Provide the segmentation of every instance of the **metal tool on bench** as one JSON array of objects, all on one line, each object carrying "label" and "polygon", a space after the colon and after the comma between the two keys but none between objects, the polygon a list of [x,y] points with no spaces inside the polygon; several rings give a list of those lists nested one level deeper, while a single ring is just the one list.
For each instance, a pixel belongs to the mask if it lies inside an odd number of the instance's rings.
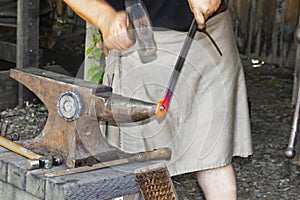
[{"label": "metal tool on bench", "polygon": [[104,168],[109,167],[111,167],[123,164],[137,162],[142,162],[155,160],[164,159],[169,159],[171,156],[171,150],[168,148],[163,148],[152,151],[146,152],[141,152],[133,154],[126,154],[124,158],[98,163],[91,166],[85,166],[77,168],[74,168],[66,170],[62,170],[53,172],[45,173],[44,176],[47,177],[52,177],[63,176],[78,173],[86,172],[90,171]]},{"label": "metal tool on bench", "polygon": [[[24,68],[22,69],[11,69],[10,76],[24,85],[34,93],[44,103],[48,110],[48,117],[44,128],[40,134],[32,140],[24,142],[25,147],[43,155],[59,155],[65,160],[68,168],[73,168],[88,165],[92,165],[98,162],[104,162],[121,159],[130,156],[117,148],[110,145],[102,135],[99,126],[99,121],[114,123],[130,123],[144,120],[149,118],[155,116],[156,104],[151,103],[125,97],[112,93],[112,88],[104,85],[92,83],[71,77],[36,68]],[[161,159],[161,157],[156,158]]]},{"label": "metal tool on bench", "polygon": [[[297,72],[298,76],[298,90],[297,99],[294,112],[293,122],[288,145],[285,151],[285,156],[289,158],[294,158],[296,153],[295,148],[295,146],[297,138],[297,132],[299,124],[300,105],[300,73],[299,71]],[[300,24],[299,24],[296,29],[295,34],[295,39],[299,46],[300,44]]]},{"label": "metal tool on bench", "polygon": [[27,165],[27,169],[30,170],[42,168],[50,169],[52,166],[57,166],[61,164],[62,163],[62,159],[58,156],[50,156],[46,157],[35,153],[28,149],[27,149],[20,145],[2,136],[0,136],[0,146],[1,146],[15,153],[25,157],[29,159]]}]

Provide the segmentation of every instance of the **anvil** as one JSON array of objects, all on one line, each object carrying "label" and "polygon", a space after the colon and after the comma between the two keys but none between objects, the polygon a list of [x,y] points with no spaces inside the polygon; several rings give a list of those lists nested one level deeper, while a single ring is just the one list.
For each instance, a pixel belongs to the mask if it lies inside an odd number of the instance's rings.
[{"label": "anvil", "polygon": [[47,155],[59,155],[65,160],[68,168],[72,168],[85,165],[90,165],[100,161],[103,162],[126,157],[126,153],[110,145],[103,136],[100,130],[99,121],[114,123],[131,123],[148,119],[155,115],[157,105],[155,104],[114,94],[111,87],[100,84],[93,83],[80,79],[36,68],[24,68],[22,69],[11,69],[10,76],[31,90],[44,104],[48,110],[48,117],[44,128],[36,138],[24,142],[25,147],[37,153]]}]

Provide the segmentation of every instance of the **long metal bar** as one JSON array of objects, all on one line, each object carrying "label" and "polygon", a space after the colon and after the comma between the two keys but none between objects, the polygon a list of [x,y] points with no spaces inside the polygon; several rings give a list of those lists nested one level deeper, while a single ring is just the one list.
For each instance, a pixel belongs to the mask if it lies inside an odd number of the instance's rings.
[{"label": "long metal bar", "polygon": [[90,166],[86,166],[75,168],[47,173],[44,174],[45,177],[53,177],[69,175],[77,173],[87,172],[90,171],[119,165],[128,163],[137,162],[142,162],[154,160],[170,159],[171,155],[171,150],[168,148],[163,148],[152,151],[146,152],[141,152],[133,155],[129,157],[100,163]]},{"label": "long metal bar", "polygon": [[299,81],[298,89],[298,93],[297,100],[295,108],[293,121],[292,128],[291,133],[290,131],[290,136],[288,146],[285,151],[285,156],[289,158],[294,158],[296,153],[295,148],[296,141],[297,137],[297,132],[299,120],[300,102],[300,83]]},{"label": "long metal bar", "polygon": [[[160,119],[164,117],[168,109],[172,95],[174,90],[181,70],[185,61],[188,52],[194,37],[198,29],[198,26],[195,19],[194,18],[190,26],[187,36],[185,40],[179,56],[175,65],[175,67],[171,75],[167,89],[164,97],[163,100],[159,101],[157,105],[156,113],[155,113],[157,118]],[[201,32],[205,34],[209,39],[220,55],[222,56],[222,52],[221,51],[216,43],[208,33],[204,27],[203,29],[199,30]],[[212,17],[219,14],[219,13],[224,12],[227,8],[227,4],[225,0],[222,0],[220,6],[216,12],[211,16],[206,20],[208,20]]]},{"label": "long metal bar", "polygon": [[178,57],[173,71],[169,80],[168,87],[164,96],[163,100],[159,101],[157,108],[156,115],[158,119],[163,118],[163,117],[166,113],[168,109],[170,101],[178,79],[179,75],[181,71],[192,42],[195,35],[197,31],[197,24],[195,19],[193,19],[187,35],[184,42],[180,52],[179,57]]},{"label": "long metal bar", "polygon": [[[293,120],[292,129],[290,133],[290,136],[288,145],[285,151],[285,156],[289,158],[294,158],[296,153],[295,146],[297,139],[297,133],[299,121],[300,107],[300,74],[299,69],[296,68],[297,79],[298,83],[298,91],[296,103],[295,107]],[[300,25],[298,25],[295,32],[295,39],[298,44],[300,44]]]}]

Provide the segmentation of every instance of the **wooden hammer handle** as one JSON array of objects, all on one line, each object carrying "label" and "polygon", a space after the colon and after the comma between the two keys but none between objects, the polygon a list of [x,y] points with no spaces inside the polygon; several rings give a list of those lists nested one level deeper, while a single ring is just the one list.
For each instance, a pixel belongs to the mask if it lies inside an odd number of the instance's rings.
[{"label": "wooden hammer handle", "polygon": [[13,142],[2,136],[0,136],[0,146],[1,146],[13,152],[25,157],[29,159],[40,159],[42,156],[31,151],[32,150],[27,149],[20,145],[14,142]]}]

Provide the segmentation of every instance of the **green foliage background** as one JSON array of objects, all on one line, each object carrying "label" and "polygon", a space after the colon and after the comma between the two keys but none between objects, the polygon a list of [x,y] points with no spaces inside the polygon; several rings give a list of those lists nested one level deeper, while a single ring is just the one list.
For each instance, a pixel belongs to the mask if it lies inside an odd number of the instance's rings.
[{"label": "green foliage background", "polygon": [[[91,82],[98,83],[102,83],[103,81],[103,76],[105,69],[105,59],[103,59],[103,49],[98,47],[97,43],[98,44],[102,42],[100,33],[98,33],[93,37],[92,41],[94,45],[86,50],[86,57],[87,55],[89,59],[94,59],[96,64],[93,65],[87,72],[87,76]],[[102,58],[104,61],[102,65],[100,64]]]}]

